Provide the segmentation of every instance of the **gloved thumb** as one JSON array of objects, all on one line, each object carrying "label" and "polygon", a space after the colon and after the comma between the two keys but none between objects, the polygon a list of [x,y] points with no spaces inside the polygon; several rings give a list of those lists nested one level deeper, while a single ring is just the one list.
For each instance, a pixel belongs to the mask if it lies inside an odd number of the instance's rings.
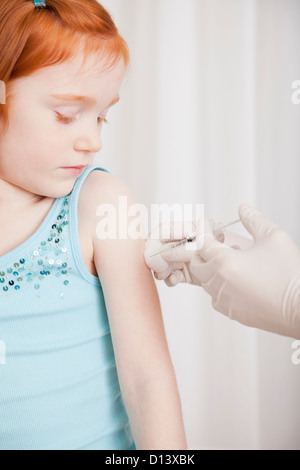
[{"label": "gloved thumb", "polygon": [[264,238],[270,234],[274,230],[279,227],[271,220],[266,217],[261,213],[253,207],[243,202],[239,209],[239,214],[242,222],[245,227],[252,236],[257,240]]}]

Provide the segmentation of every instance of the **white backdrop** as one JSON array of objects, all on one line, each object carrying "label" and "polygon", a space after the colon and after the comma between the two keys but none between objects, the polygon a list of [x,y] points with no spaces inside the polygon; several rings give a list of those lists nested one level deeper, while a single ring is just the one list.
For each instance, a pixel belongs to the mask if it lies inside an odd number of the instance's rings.
[{"label": "white backdrop", "polygon": [[[130,185],[138,201],[149,206],[155,203],[205,204],[205,214],[221,223],[236,219],[239,204],[244,201],[254,205],[288,231],[300,245],[299,209],[300,205],[300,106],[292,103],[292,83],[300,78],[299,46],[300,42],[300,0],[158,0],[102,0],[102,4],[109,10],[129,45],[131,56],[131,66],[121,93],[121,101],[109,114],[110,125],[104,131],[104,148],[95,160],[111,170]],[[189,445],[191,449],[225,448],[232,449],[300,449],[300,366],[292,363],[292,339],[250,329],[228,320],[211,308],[210,299],[200,288],[183,285],[170,289],[157,281],[170,348],[178,378]]]}]

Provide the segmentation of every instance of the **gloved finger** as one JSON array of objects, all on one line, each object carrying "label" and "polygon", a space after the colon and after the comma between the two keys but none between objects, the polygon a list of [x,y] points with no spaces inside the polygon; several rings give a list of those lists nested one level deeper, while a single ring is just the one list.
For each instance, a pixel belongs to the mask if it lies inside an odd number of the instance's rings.
[{"label": "gloved finger", "polygon": [[225,235],[226,229],[223,228],[225,224],[224,222],[222,223],[217,223],[212,220],[209,220],[209,222],[212,228],[213,234],[216,240],[217,240],[222,243],[226,242],[225,241]]},{"label": "gloved finger", "polygon": [[155,272],[154,271],[154,276],[158,281],[162,281],[166,279],[171,275],[173,271],[171,270],[165,270],[167,271]]},{"label": "gloved finger", "polygon": [[222,232],[217,232],[215,235],[216,240],[220,242],[220,243],[224,243],[225,241],[225,234]]},{"label": "gloved finger", "polygon": [[167,262],[178,262],[182,263],[187,262],[191,260],[195,254],[195,249],[197,248],[197,244],[195,243],[188,243],[189,246],[185,245],[174,248],[165,249],[167,250],[161,254],[162,258]]},{"label": "gloved finger", "polygon": [[153,271],[158,272],[162,272],[168,269],[168,263],[162,258],[160,254],[155,256],[152,256],[158,253],[159,253],[164,249],[162,244],[157,240],[147,240],[145,245],[144,256],[145,261],[148,267]]},{"label": "gloved finger", "polygon": [[213,263],[212,261],[208,262],[203,261],[200,256],[195,256],[190,263],[189,266],[190,273],[191,273],[193,278],[197,280],[199,284],[207,283],[213,276],[214,272],[215,272]]},{"label": "gloved finger", "polygon": [[209,261],[216,254],[210,249],[215,248],[220,248],[218,247],[228,248],[227,246],[215,239],[213,228],[215,225],[213,221],[204,218],[203,222],[202,233],[199,240],[197,240],[198,248],[196,254],[200,256],[204,261]]},{"label": "gloved finger", "polygon": [[229,230],[225,229],[223,234],[224,236],[224,243],[228,246],[235,249],[246,250],[252,247],[254,243],[252,239],[237,234]]},{"label": "gloved finger", "polygon": [[231,248],[225,244],[220,242],[216,240],[214,236],[210,234],[205,234],[203,246],[197,253],[203,260],[208,262],[209,261],[215,257],[222,253],[223,249],[224,250],[232,249]]},{"label": "gloved finger", "polygon": [[262,239],[278,228],[278,226],[271,220],[266,217],[260,212],[251,206],[243,202],[239,209],[239,214],[242,222],[245,227],[248,231],[254,238],[256,240]]},{"label": "gloved finger", "polygon": [[155,270],[154,273],[154,275],[157,280],[165,280],[171,274],[175,271],[180,270],[182,270],[183,266],[183,263],[172,263],[168,265],[168,267],[164,270],[159,271]]},{"label": "gloved finger", "polygon": [[158,240],[146,240],[144,254],[146,261],[150,258],[156,253],[158,253],[163,250],[163,246],[161,242]]},{"label": "gloved finger", "polygon": [[208,279],[206,282],[202,282],[202,286],[205,291],[211,296],[213,300],[212,304],[215,309],[219,311],[217,307],[219,300],[223,298],[224,281],[222,277],[223,276],[219,276],[218,271],[213,270],[212,268]]},{"label": "gloved finger", "polygon": [[190,236],[196,232],[196,222],[190,221],[178,221],[165,223],[160,224],[154,228],[148,236],[148,239],[154,240],[167,241],[176,241],[184,239],[186,237]]},{"label": "gloved finger", "polygon": [[178,284],[184,282],[186,282],[185,279],[183,272],[180,270],[176,270],[166,279],[165,280],[166,285],[169,287],[174,287]]},{"label": "gloved finger", "polygon": [[191,227],[194,231],[189,234],[185,233],[184,237],[188,237],[190,235],[196,235],[196,241],[185,244],[177,247],[168,249],[166,244],[166,251],[162,254],[163,260],[170,262],[180,262],[185,263],[190,261],[198,250],[202,248],[203,244],[204,236],[205,232],[212,234],[213,233],[211,225],[207,218],[198,218],[197,222],[193,223]]},{"label": "gloved finger", "polygon": [[190,250],[196,252],[200,252],[203,247],[204,241],[207,237],[211,237],[215,238],[214,236],[213,225],[214,227],[214,222],[204,217],[205,218],[198,219],[196,226],[196,237],[197,237],[195,242],[185,245],[187,250]]},{"label": "gloved finger", "polygon": [[222,233],[225,231],[220,228],[224,226],[224,223],[217,223],[214,221],[210,219],[209,218],[209,222],[211,226],[212,230],[213,233],[216,239],[222,243],[224,242],[224,237],[225,239],[224,233]]},{"label": "gloved finger", "polygon": [[191,274],[189,270],[189,264],[185,263],[183,265],[183,275],[185,279],[184,283],[185,281],[188,284],[193,284],[193,280],[191,276]]}]

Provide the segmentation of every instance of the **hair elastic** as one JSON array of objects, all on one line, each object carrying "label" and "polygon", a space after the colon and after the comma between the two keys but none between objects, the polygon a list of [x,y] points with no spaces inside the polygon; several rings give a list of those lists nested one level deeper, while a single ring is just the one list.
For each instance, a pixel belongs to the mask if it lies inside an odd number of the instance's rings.
[{"label": "hair elastic", "polygon": [[35,8],[41,8],[45,7],[45,8],[47,7],[46,2],[45,0],[33,0],[33,2],[35,6]]}]

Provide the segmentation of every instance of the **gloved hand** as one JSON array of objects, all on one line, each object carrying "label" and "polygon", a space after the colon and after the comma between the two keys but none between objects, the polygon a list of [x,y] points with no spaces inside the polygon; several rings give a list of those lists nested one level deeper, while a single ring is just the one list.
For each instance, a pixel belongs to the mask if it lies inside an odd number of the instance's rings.
[{"label": "gloved hand", "polygon": [[[237,250],[215,239],[211,225],[206,222],[203,247],[188,261],[188,270],[193,284],[200,285],[207,291],[212,298],[212,305],[216,310],[237,321],[246,325],[282,335],[300,339],[300,250],[291,237],[272,222],[247,204],[243,204],[239,210],[241,220],[246,228],[254,238],[254,243],[250,247]],[[168,260],[176,258],[177,263],[183,250],[176,249],[163,254],[163,260]],[[182,279],[182,272],[178,270],[169,275],[169,283],[174,273]],[[161,270],[159,277],[163,278]]]},{"label": "gloved hand", "polygon": [[285,336],[300,339],[300,250],[289,235],[255,209],[244,203],[239,210],[241,221],[254,238],[254,243],[251,248],[239,251],[229,248],[215,240],[212,236],[206,237],[202,248],[193,259],[189,266],[193,275],[212,298],[213,307],[218,311],[243,324]]},{"label": "gloved hand", "polygon": [[[169,287],[174,287],[179,283],[187,283],[201,286],[201,282],[193,274],[190,269],[190,263],[199,247],[203,245],[204,236],[214,236],[218,241],[236,249],[246,249],[253,245],[253,241],[247,238],[238,235],[228,230],[219,230],[223,224],[218,224],[211,220],[203,219],[199,219],[197,222],[183,223],[162,224],[155,228],[146,242],[145,253],[145,260],[147,265],[154,273],[156,280],[164,280]],[[175,248],[168,250],[168,244],[163,244],[159,239],[164,231],[170,235],[169,240],[171,243],[176,237],[182,239],[193,234],[198,234],[198,242]],[[199,258],[197,261],[201,262]]]},{"label": "gloved hand", "polygon": [[[176,248],[169,251],[168,244],[163,244],[160,240],[164,231],[168,234],[167,241],[172,243],[176,239],[182,239],[197,232],[196,223],[191,222],[183,224],[179,223],[162,224],[155,228],[146,242],[144,257],[147,265],[154,273],[156,280],[164,280],[169,287],[173,287],[180,282],[185,282],[192,283],[191,274],[188,272],[186,263],[189,263],[194,256],[196,244],[192,242],[188,248],[182,247]],[[195,283],[198,281],[194,279]]]}]

